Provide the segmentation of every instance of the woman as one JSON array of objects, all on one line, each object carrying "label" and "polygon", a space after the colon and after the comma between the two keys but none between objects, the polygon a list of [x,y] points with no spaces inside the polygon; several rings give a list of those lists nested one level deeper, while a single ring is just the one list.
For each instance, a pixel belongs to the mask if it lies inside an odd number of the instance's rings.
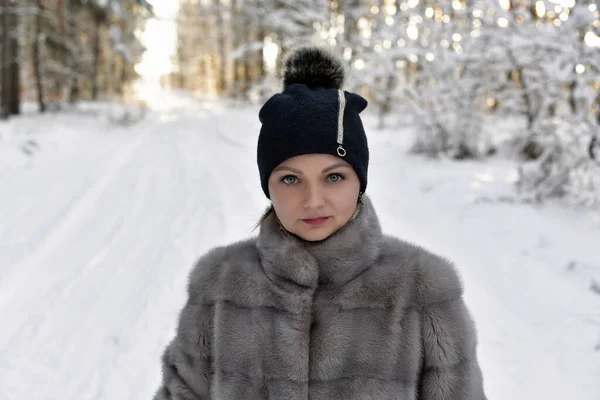
[{"label": "woman", "polygon": [[258,142],[257,156],[262,189],[273,204],[261,220],[259,237],[212,250],[202,257],[190,275],[187,302],[180,315],[177,334],[163,354],[163,381],[154,400],[238,400],[278,399],[349,400],[485,400],[481,373],[476,356],[476,332],[462,297],[462,290],[458,275],[449,263],[425,250],[383,234],[371,202],[365,195],[369,155],[365,133],[359,115],[368,103],[362,96],[340,90],[345,76],[340,60],[321,49],[307,47],[296,50],[285,61],[284,90],[267,101],[259,115],[262,125]]}]

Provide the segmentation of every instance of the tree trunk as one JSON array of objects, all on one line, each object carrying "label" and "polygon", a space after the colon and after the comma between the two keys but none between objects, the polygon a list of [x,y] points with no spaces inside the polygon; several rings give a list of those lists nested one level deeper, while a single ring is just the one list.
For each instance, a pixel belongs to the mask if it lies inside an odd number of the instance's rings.
[{"label": "tree trunk", "polygon": [[115,56],[112,60],[108,60],[108,75],[105,80],[105,88],[104,92],[110,96],[111,96],[117,93],[116,87],[118,83],[116,82],[118,79],[118,70],[117,59]]},{"label": "tree trunk", "polygon": [[261,27],[258,32],[259,39],[263,44],[263,49],[260,50],[257,61],[258,66],[257,77],[257,83],[261,83],[260,98],[262,100],[266,98],[266,92],[264,87],[262,83],[266,76],[265,62],[264,57],[264,43],[266,35],[265,30]]},{"label": "tree trunk", "polygon": [[93,44],[93,58],[92,75],[91,96],[94,101],[98,99],[99,89],[99,70],[101,42],[101,32],[102,20],[99,16],[95,16],[95,22],[96,26],[94,27]]},{"label": "tree trunk", "polygon": [[[10,32],[7,12],[6,10],[2,13],[0,13],[0,22],[1,32],[0,38],[2,41],[1,47],[2,55],[0,58],[1,79],[0,84],[0,118],[4,119],[8,117],[8,108],[6,104],[7,97],[7,93],[10,89],[8,79],[7,81],[8,69],[11,63],[10,62],[10,54],[8,42],[9,30]],[[3,8],[9,4],[8,0],[0,0],[0,6]]]},{"label": "tree trunk", "polygon": [[19,51],[18,36],[18,27],[19,23],[17,13],[15,9],[17,5],[15,0],[0,0],[0,3],[4,9],[2,16],[2,56],[1,60],[2,76],[2,88],[0,109],[0,113],[5,116],[15,115],[20,114],[20,76],[18,56]]},{"label": "tree trunk", "polygon": [[125,60],[123,58],[123,62],[121,66],[121,70],[119,76],[117,89],[117,93],[123,100],[123,98],[125,94],[125,86],[128,82],[128,75],[127,64]]},{"label": "tree trunk", "polygon": [[67,19],[68,34],[71,42],[71,47],[69,57],[69,67],[71,74],[69,85],[69,96],[68,100],[70,104],[74,104],[79,98],[79,88],[77,64],[76,56],[75,52],[77,48],[77,25],[75,5],[72,0],[67,5],[68,18]]},{"label": "tree trunk", "polygon": [[[65,18],[65,0],[56,0],[56,4],[58,24],[58,32],[61,37],[64,38],[67,36],[67,22]],[[39,1],[38,4],[40,4]]]},{"label": "tree trunk", "polygon": [[[256,75],[257,75],[256,67],[258,50],[254,50],[248,53],[244,59],[244,67],[245,73],[243,85],[244,87],[244,97],[246,101],[250,100],[250,91],[257,83]],[[258,40],[257,29],[254,22],[249,19],[245,26],[245,33],[243,37],[248,37],[250,42],[254,43]]]},{"label": "tree trunk", "polygon": [[522,97],[526,109],[527,127],[528,132],[531,133],[532,132],[535,121],[536,114],[529,90],[528,82],[525,76],[524,77],[525,72],[524,68],[519,64],[514,54],[512,49],[509,49],[507,53],[509,60],[519,73],[519,79],[522,89]]},{"label": "tree trunk", "polygon": [[[238,10],[237,0],[232,0],[232,14],[233,36],[233,45],[234,51],[245,44],[251,41],[249,22],[242,13]],[[240,98],[246,93],[248,86],[248,65],[252,52],[246,51],[243,56],[236,59],[234,65],[234,98]]]},{"label": "tree trunk", "polygon": [[[242,40],[240,40],[240,36],[241,24],[240,15],[237,10],[237,0],[230,0],[230,31],[231,35],[230,40],[232,48],[234,52],[238,50],[238,46],[242,45]],[[232,61],[233,71],[231,76],[232,80],[230,86],[230,94],[232,98],[238,98],[240,95],[240,87],[241,83],[240,78],[240,67],[242,59],[238,57]]]},{"label": "tree trunk", "polygon": [[283,62],[288,52],[288,48],[289,47],[284,44],[285,34],[280,32],[276,32],[277,36],[280,42],[279,44],[280,52],[280,53],[277,58],[276,65],[276,74],[280,75],[282,71],[283,66]]},{"label": "tree trunk", "polygon": [[227,90],[228,70],[227,61],[228,55],[226,52],[226,32],[227,28],[226,25],[225,12],[226,6],[223,5],[222,1],[217,0],[217,28],[219,59],[219,68],[217,90],[219,96],[227,95],[226,90]]},{"label": "tree trunk", "polygon": [[342,13],[344,16],[344,26],[342,38],[342,44],[352,49],[353,51],[352,60],[356,58],[355,50],[361,45],[360,31],[358,23],[360,16],[357,12],[361,6],[362,0],[345,0],[339,2],[338,10],[337,13]]},{"label": "tree trunk", "polygon": [[43,76],[42,71],[40,42],[42,30],[43,9],[43,0],[37,0],[37,14],[35,18],[35,30],[33,48],[33,64],[36,83],[39,111],[43,114],[46,110],[46,105],[44,99]]}]

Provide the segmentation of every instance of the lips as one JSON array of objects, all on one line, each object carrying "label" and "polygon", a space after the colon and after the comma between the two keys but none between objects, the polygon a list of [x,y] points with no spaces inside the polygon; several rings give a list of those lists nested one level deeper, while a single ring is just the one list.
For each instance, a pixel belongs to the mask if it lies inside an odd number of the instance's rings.
[{"label": "lips", "polygon": [[304,219],[302,221],[310,225],[316,226],[317,225],[321,225],[326,222],[329,218],[330,217],[318,217],[314,218]]}]

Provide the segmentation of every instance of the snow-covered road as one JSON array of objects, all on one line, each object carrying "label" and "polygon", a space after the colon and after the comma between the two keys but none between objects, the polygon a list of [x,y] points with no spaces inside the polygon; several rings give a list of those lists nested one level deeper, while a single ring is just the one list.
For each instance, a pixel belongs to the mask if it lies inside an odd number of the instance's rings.
[{"label": "snow-covered road", "polygon": [[[161,94],[161,104],[143,122],[130,128],[118,128],[86,117],[30,116],[16,122],[31,132],[0,123],[0,130],[20,131],[4,135],[4,146],[34,137],[40,149],[31,160],[0,172],[0,400],[112,400],[149,399],[158,384],[160,353],[173,334],[177,315],[184,301],[187,274],[195,259],[210,247],[247,237],[266,203],[259,184],[254,149],[259,126],[255,108],[226,107],[225,103],[201,102]],[[572,259],[585,265],[600,265],[597,250],[600,232],[579,215],[552,208],[537,210],[524,206],[471,202],[469,196],[507,191],[510,167],[501,162],[457,164],[425,161],[404,154],[406,135],[370,129],[372,156],[369,189],[386,231],[430,248],[451,258],[462,272],[467,290],[467,299],[480,332],[480,357],[490,399],[563,399],[600,400],[600,351],[593,351],[600,332],[600,297],[587,290],[588,275],[564,268]]]}]

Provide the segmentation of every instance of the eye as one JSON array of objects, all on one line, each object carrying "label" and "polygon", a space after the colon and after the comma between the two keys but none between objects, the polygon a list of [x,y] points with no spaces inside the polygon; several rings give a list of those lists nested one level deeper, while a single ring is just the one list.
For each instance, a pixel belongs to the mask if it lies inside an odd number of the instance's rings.
[{"label": "eye", "polygon": [[337,183],[345,179],[344,176],[338,173],[335,173],[328,176],[328,180],[333,183]]},{"label": "eye", "polygon": [[288,176],[285,176],[280,180],[284,183],[288,185],[292,185],[297,183],[298,182],[298,178],[296,176],[290,175],[286,175]]}]

